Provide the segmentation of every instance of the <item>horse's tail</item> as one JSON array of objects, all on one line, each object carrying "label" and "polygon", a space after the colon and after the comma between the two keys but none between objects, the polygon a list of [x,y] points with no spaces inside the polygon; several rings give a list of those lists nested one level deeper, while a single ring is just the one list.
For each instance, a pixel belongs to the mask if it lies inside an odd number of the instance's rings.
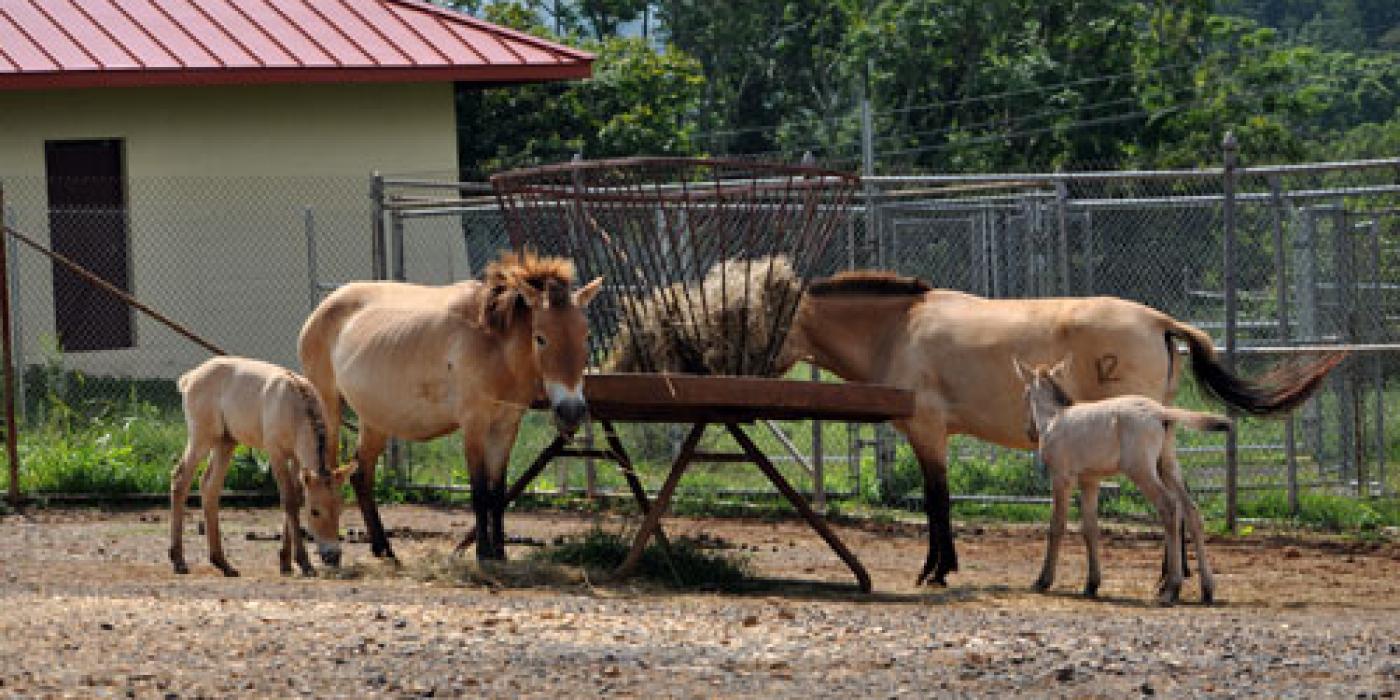
[{"label": "horse's tail", "polygon": [[1219,415],[1164,406],[1162,414],[1165,421],[1202,431],[1228,432],[1232,426],[1231,422],[1228,418]]},{"label": "horse's tail", "polygon": [[1251,380],[1234,375],[1220,363],[1210,336],[1196,327],[1164,316],[1167,321],[1166,333],[1169,346],[1172,337],[1179,338],[1186,342],[1190,354],[1192,372],[1209,392],[1225,404],[1239,411],[1256,416],[1267,416],[1288,412],[1308,399],[1321,383],[1329,371],[1348,356],[1346,352],[1330,352],[1307,364],[1283,363],[1261,378]]}]

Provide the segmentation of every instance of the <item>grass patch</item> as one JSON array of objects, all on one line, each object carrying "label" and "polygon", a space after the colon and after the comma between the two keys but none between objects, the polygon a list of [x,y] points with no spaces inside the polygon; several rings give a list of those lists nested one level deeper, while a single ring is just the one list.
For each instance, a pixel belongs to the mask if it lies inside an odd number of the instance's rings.
[{"label": "grass patch", "polygon": [[[734,554],[715,553],[706,549],[705,543],[686,537],[671,539],[669,553],[654,540],[644,551],[635,573],[642,578],[665,585],[681,588],[707,588],[732,589],[747,581],[751,575],[751,566],[747,559]],[[595,528],[582,535],[566,538],[554,545],[533,553],[531,558],[541,561],[578,567],[605,576],[622,564],[631,547],[630,538]]]},{"label": "grass patch", "polygon": [[1286,491],[1267,491],[1242,500],[1239,506],[1240,517],[1282,520],[1337,531],[1359,531],[1372,530],[1382,526],[1400,525],[1400,509],[1391,504],[1377,508],[1380,502],[1373,503],[1335,494],[1311,492],[1301,492],[1298,499],[1299,511],[1295,517],[1290,511]]}]

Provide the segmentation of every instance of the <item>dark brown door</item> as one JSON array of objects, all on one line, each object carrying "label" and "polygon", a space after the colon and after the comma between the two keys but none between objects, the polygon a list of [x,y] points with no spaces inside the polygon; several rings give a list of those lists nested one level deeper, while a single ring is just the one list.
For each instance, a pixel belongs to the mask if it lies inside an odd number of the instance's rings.
[{"label": "dark brown door", "polygon": [[[126,200],[123,173],[123,142],[118,139],[99,140],[49,141],[45,145],[50,234],[53,249],[122,290],[130,291]],[[53,272],[56,331],[60,348],[67,353],[132,347],[133,343],[131,310],[125,304],[56,263]]]}]

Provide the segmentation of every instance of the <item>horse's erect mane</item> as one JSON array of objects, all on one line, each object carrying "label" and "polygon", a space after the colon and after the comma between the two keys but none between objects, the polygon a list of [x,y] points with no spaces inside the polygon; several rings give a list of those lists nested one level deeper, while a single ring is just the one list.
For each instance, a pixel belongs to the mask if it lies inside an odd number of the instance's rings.
[{"label": "horse's erect mane", "polygon": [[325,460],[328,437],[326,423],[323,415],[321,403],[311,383],[304,378],[288,370],[286,373],[291,384],[302,398],[306,415],[313,429],[317,445],[318,464],[317,469],[318,476],[327,478],[331,476]]},{"label": "horse's erect mane", "polygon": [[523,252],[507,251],[487,266],[483,275],[483,282],[488,289],[488,297],[482,309],[482,324],[494,331],[503,333],[513,320],[527,309],[525,299],[516,288],[520,282],[543,291],[550,306],[567,306],[573,303],[569,291],[574,279],[575,271],[572,261],[558,257],[542,257],[529,250]]},{"label": "horse's erect mane", "polygon": [[839,273],[831,277],[813,282],[808,288],[807,293],[816,296],[854,295],[907,296],[921,295],[934,289],[929,283],[917,278],[898,275],[892,272],[875,270],[858,270]]}]

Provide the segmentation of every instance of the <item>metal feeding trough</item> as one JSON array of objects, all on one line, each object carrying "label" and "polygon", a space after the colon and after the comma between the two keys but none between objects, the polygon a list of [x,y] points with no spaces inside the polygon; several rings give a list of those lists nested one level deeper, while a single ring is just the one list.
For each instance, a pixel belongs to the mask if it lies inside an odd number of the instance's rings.
[{"label": "metal feeding trough", "polygon": [[[573,259],[581,279],[604,276],[604,292],[590,306],[590,344],[596,372],[586,375],[584,391],[592,417],[603,426],[607,448],[573,447],[562,436],[544,450],[507,494],[513,500],[555,456],[606,458],[619,463],[646,516],[620,573],[632,570],[653,533],[663,538],[659,522],[686,467],[695,462],[751,462],[757,466],[852,569],[862,590],[870,590],[870,578],[858,561],[755,445],[745,426],[762,419],[827,419],[880,422],[913,414],[911,393],[878,385],[832,384],[776,379],[779,354],[808,282],[840,268],[828,256],[829,242],[851,211],[850,202],[859,180],[855,175],[816,168],[725,159],[631,158],[569,163],[500,173],[491,178],[514,246]],[[689,423],[691,428],[652,507],[612,423],[625,422]],[[700,439],[709,425],[722,425],[739,445],[738,453],[715,453],[699,450]]]}]

